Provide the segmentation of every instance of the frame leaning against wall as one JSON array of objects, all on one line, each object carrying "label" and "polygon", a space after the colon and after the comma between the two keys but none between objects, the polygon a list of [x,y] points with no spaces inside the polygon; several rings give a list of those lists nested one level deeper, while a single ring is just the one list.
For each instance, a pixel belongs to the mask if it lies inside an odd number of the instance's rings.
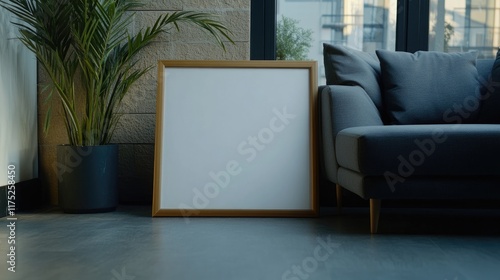
[{"label": "frame leaning against wall", "polygon": [[287,216],[294,217],[315,216],[318,212],[317,194],[316,141],[315,137],[316,123],[317,62],[313,61],[158,61],[158,82],[153,201],[152,216],[159,216]]}]

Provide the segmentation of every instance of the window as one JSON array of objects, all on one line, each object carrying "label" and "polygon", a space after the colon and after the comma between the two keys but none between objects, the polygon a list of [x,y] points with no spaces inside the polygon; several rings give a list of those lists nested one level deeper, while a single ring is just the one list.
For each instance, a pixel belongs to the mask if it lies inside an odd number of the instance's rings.
[{"label": "window", "polygon": [[496,0],[432,0],[430,8],[429,50],[450,52],[478,51],[478,58],[492,58],[496,56],[497,49],[500,44],[500,1]]},{"label": "window", "polygon": [[[418,50],[429,50],[451,52],[478,51],[478,58],[491,58],[495,56],[500,43],[500,0],[275,0],[252,0],[252,28],[251,47],[252,53],[264,48],[268,55],[254,55],[251,59],[274,59],[275,42],[271,39],[276,36],[276,20],[284,15],[298,20],[302,27],[313,31],[313,40],[308,57],[322,64],[322,43],[326,42],[348,46],[371,53],[376,49],[384,49],[414,52]],[[319,67],[320,76],[323,70]]]},{"label": "window", "polygon": [[384,49],[395,50],[397,0],[278,0],[277,11],[277,20],[281,21],[285,17],[295,20],[302,29],[313,31],[313,37],[307,58],[318,61],[319,71],[319,84],[324,83],[323,50],[323,43],[337,44],[373,53],[377,49]]}]

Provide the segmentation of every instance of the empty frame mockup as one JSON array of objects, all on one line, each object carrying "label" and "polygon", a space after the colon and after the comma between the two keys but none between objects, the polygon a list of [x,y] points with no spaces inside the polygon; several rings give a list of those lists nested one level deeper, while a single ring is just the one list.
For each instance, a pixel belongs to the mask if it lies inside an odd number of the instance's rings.
[{"label": "empty frame mockup", "polygon": [[153,216],[313,216],[317,214],[315,141],[317,74],[317,62],[265,61],[160,61],[158,68],[158,83],[153,206]]}]

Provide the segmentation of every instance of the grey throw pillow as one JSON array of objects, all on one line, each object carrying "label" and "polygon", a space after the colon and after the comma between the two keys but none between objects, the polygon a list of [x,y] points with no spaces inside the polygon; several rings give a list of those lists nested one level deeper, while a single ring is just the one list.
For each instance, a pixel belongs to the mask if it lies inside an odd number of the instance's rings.
[{"label": "grey throw pillow", "polygon": [[382,105],[381,91],[379,83],[380,79],[380,64],[378,59],[375,54],[371,54],[346,47],[327,44],[323,44],[324,63],[327,85],[339,85],[360,86],[365,90],[380,112],[382,109]]},{"label": "grey throw pillow", "polygon": [[477,53],[449,53],[420,51],[413,53],[378,50],[376,52],[381,64],[381,74],[384,105],[390,124],[427,124],[472,122],[477,116],[477,110],[466,110],[472,106],[479,106],[478,100],[479,88],[478,72],[475,66]]}]

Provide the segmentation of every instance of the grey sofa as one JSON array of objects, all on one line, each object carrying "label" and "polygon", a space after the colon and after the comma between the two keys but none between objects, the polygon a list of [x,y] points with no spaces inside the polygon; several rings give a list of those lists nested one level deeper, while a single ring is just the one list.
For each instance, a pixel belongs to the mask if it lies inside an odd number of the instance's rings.
[{"label": "grey sofa", "polygon": [[336,184],[338,208],[341,207],[342,190],[346,189],[370,201],[370,232],[377,233],[381,199],[500,199],[500,86],[500,60],[476,60],[474,53],[448,54],[433,52],[418,52],[414,54],[384,51],[377,51],[377,56],[342,47],[324,44],[324,51],[327,85],[319,88],[322,167],[328,180]]}]

